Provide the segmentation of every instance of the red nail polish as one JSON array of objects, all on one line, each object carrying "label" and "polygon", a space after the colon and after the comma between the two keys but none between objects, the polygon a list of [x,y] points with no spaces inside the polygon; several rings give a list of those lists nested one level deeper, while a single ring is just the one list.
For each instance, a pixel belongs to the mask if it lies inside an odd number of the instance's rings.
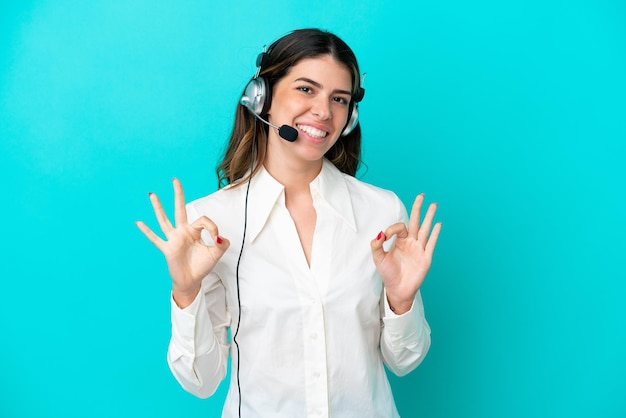
[{"label": "red nail polish", "polygon": [[223,241],[221,237],[219,236],[217,236],[216,239],[216,243],[218,244],[222,244]]},{"label": "red nail polish", "polygon": [[147,193],[150,195],[148,196],[152,196],[153,193],[151,192]]},{"label": "red nail polish", "polygon": [[378,233],[380,234],[378,234],[376,239],[379,240],[380,240],[383,234],[382,232],[382,231]]}]

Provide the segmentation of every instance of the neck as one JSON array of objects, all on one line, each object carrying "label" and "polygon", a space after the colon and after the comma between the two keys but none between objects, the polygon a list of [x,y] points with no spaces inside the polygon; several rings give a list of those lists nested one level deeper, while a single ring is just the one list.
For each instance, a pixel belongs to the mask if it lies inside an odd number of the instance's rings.
[{"label": "neck", "polygon": [[310,183],[317,177],[321,170],[323,162],[322,160],[310,161],[283,161],[279,162],[268,153],[264,163],[264,167],[269,173],[274,178],[284,186],[286,193],[293,192],[304,191],[308,192]]}]

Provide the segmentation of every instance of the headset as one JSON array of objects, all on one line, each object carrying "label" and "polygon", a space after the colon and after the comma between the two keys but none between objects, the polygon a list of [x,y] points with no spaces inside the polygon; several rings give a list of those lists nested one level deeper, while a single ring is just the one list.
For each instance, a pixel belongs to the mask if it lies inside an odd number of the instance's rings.
[{"label": "headset", "polygon": [[[267,52],[264,46],[264,50],[257,56],[256,62],[257,70],[255,75],[248,83],[239,102],[246,107],[252,114],[263,122],[279,131],[279,135],[284,139],[290,142],[294,142],[297,137],[297,131],[292,127],[285,125],[278,127],[268,122],[265,118],[270,107],[272,87],[266,79],[260,76],[262,69],[265,68],[270,58],[271,51]],[[341,136],[346,136],[350,134],[358,124],[358,104],[364,97],[365,91],[360,85],[356,93],[351,99],[347,122],[342,131]]]}]

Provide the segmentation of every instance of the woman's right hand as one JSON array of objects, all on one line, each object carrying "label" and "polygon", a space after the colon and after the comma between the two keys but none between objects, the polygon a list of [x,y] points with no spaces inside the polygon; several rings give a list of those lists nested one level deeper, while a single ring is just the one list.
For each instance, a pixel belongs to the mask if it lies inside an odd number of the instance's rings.
[{"label": "woman's right hand", "polygon": [[[229,246],[229,241],[219,235],[217,225],[206,216],[202,216],[191,224],[188,223],[182,186],[178,179],[173,179],[175,203],[174,219],[177,225],[173,226],[167,217],[159,200],[155,194],[150,193],[150,200],[160,227],[167,240],[163,240],[141,221],[136,222],[137,226],[156,247],[164,254],[173,283],[172,287],[173,297],[179,307],[184,308],[192,303],[200,290],[202,280],[214,267]],[[207,230],[213,239],[215,245],[211,246],[205,244],[201,238],[201,230]]]}]

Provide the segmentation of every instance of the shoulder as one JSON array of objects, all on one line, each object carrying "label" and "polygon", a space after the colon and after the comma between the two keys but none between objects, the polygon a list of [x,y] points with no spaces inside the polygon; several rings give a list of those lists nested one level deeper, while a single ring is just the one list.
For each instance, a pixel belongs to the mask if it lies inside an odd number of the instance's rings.
[{"label": "shoulder", "polygon": [[386,204],[396,204],[401,201],[393,191],[376,186],[358,179],[347,174],[342,174],[348,188],[352,197],[360,197],[363,199],[376,201]]},{"label": "shoulder", "polygon": [[[201,216],[207,216],[213,219],[217,217],[224,217],[224,214],[229,215],[236,215],[242,206],[242,201],[245,197],[245,186],[237,187],[229,186],[218,190],[208,195],[189,202],[186,206],[189,218],[189,223]],[[229,218],[232,216],[225,216]]]},{"label": "shoulder", "polygon": [[367,212],[373,215],[388,218],[386,222],[404,222],[408,216],[404,205],[395,192],[371,184],[355,178],[347,174],[343,174],[344,180],[347,186],[355,213]]},{"label": "shoulder", "polygon": [[394,202],[399,200],[394,192],[369,184],[350,175],[342,172],[331,162],[325,159],[321,176],[326,184],[333,185],[326,188],[330,189],[341,188],[340,184],[344,183],[352,199],[360,197],[363,200],[386,203]]}]

